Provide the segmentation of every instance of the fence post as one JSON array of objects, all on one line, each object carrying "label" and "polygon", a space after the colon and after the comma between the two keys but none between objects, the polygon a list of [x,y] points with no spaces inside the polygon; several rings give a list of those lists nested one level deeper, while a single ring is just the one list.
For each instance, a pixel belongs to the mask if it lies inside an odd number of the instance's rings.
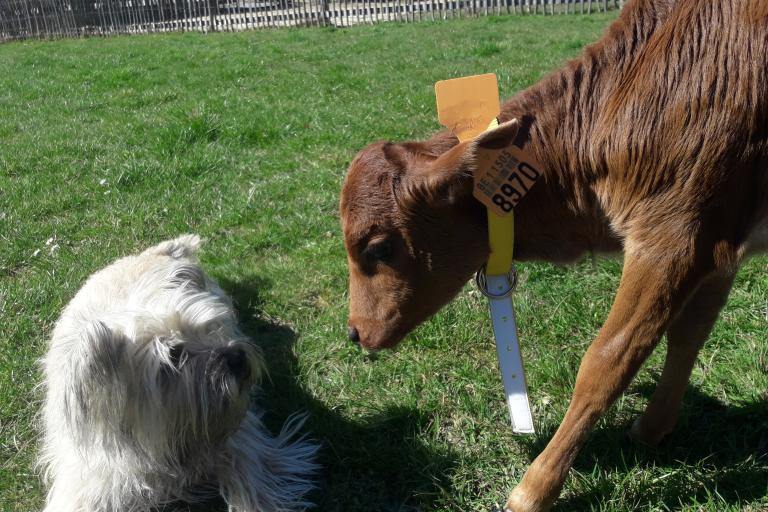
[{"label": "fence post", "polygon": [[329,17],[328,4],[328,0],[320,0],[320,4],[319,6],[322,12],[322,25],[325,26],[329,26],[330,24]]},{"label": "fence post", "polygon": [[208,0],[209,22],[209,31],[214,32],[217,30],[216,23],[216,16],[218,13],[218,0]]}]

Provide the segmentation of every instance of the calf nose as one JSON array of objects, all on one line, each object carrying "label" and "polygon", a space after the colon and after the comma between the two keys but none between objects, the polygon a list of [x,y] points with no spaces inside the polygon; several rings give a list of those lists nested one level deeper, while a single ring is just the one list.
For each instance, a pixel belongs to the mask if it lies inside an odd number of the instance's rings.
[{"label": "calf nose", "polygon": [[360,339],[358,330],[354,327],[353,326],[349,326],[348,331],[348,336],[350,340],[354,343],[359,343]]}]

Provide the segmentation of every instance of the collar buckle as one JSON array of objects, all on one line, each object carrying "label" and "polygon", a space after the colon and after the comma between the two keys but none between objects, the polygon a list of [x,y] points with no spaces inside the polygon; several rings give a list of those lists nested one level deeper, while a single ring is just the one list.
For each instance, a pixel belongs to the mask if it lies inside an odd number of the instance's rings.
[{"label": "collar buckle", "polygon": [[494,300],[499,300],[504,299],[512,295],[516,288],[518,280],[516,271],[514,265],[506,275],[507,286],[499,289],[489,290],[486,272],[486,266],[485,264],[475,273],[475,283],[480,292],[489,299]]}]

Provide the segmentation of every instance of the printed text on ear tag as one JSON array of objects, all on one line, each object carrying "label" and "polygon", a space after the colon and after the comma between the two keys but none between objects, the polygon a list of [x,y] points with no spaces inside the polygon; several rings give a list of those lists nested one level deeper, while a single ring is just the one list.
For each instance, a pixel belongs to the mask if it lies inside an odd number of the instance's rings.
[{"label": "printed text on ear tag", "polygon": [[492,149],[478,148],[477,159],[477,167],[474,177],[474,196],[496,215],[503,216],[511,212],[521,199],[530,189],[541,174],[539,165],[529,152],[525,151],[519,147],[512,144],[500,149]]}]

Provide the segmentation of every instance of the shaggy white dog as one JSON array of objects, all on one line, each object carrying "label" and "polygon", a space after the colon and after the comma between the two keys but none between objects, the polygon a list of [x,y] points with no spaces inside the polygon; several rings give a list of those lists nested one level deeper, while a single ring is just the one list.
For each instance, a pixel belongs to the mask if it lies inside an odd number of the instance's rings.
[{"label": "shaggy white dog", "polygon": [[215,282],[206,276],[194,258],[201,239],[193,235],[186,235],[122,259],[91,276],[64,311],[56,325],[48,352],[43,361],[45,377],[44,434],[40,460],[49,489],[45,512],[138,512],[178,500],[195,503],[218,491],[234,512],[301,510],[309,506],[302,497],[313,487],[308,477],[317,469],[313,461],[317,446],[299,439],[292,440],[303,421],[290,419],[276,438],[268,434],[258,416],[248,411],[249,394],[262,369],[260,355],[238,330],[231,302]]}]

